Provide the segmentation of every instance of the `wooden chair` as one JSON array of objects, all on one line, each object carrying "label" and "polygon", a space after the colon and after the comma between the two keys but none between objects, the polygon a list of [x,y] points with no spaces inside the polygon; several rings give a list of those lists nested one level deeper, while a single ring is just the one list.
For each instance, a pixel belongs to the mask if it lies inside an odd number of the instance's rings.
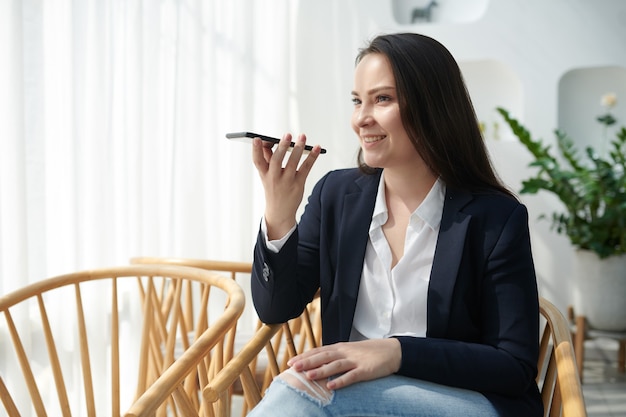
[{"label": "wooden chair", "polygon": [[[232,384],[228,384],[228,395],[224,397],[225,393],[219,397],[226,403],[231,403],[231,395],[244,395],[243,411],[244,415],[250,407],[258,402],[256,395],[250,393],[263,392],[267,388],[275,376],[286,369],[288,359],[305,350],[321,344],[321,318],[318,294],[303,312],[301,316],[279,326],[265,326],[257,319],[256,332],[252,335],[243,335],[246,339],[242,341],[236,340],[234,332],[228,337],[225,352],[225,362],[229,362],[236,346],[243,346],[251,336],[256,343],[262,343],[261,348],[249,356],[250,360],[245,363],[253,380],[235,378]],[[185,258],[165,257],[137,257],[130,260],[134,264],[160,264],[183,265],[211,271],[224,273],[233,280],[242,274],[250,274],[252,269],[252,263]],[[241,351],[237,349],[239,361],[241,361]],[[242,384],[250,385],[247,390]],[[243,333],[237,333],[238,338]],[[250,350],[255,350],[254,346]]]},{"label": "wooden chair", "polygon": [[[5,318],[0,323],[0,396],[6,414],[11,417],[23,415],[86,416],[105,415],[118,416],[138,399],[132,410],[141,409],[141,413],[127,414],[145,416],[186,415],[177,404],[184,400],[183,406],[200,410],[199,385],[207,382],[198,378],[220,371],[222,364],[223,337],[243,313],[246,298],[240,287],[230,279],[195,268],[166,265],[135,265],[78,272],[42,280],[0,297],[0,314]],[[192,327],[183,319],[183,287],[192,286],[194,294],[200,301]],[[147,405],[142,396],[156,380],[160,382],[158,395],[152,395]],[[203,406],[211,416],[213,406],[209,404]],[[183,342],[177,350],[176,340]]]},{"label": "wooden chair", "polygon": [[576,362],[569,325],[564,315],[550,302],[544,298],[540,298],[540,311],[544,327],[540,343],[540,355],[538,363],[538,374],[537,379],[540,389],[544,406],[544,417],[583,417],[588,416],[585,407],[580,378]]}]

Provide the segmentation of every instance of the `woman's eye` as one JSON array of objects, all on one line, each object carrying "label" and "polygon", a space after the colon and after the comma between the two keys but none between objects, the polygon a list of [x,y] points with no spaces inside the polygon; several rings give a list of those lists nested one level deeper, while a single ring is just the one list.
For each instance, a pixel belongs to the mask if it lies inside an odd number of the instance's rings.
[{"label": "woman's eye", "polygon": [[352,103],[355,105],[357,105],[361,103],[361,100],[355,97],[352,98]]},{"label": "woman's eye", "polygon": [[381,96],[377,96],[376,101],[379,102],[383,102],[390,101],[392,97],[384,95],[379,95]]}]

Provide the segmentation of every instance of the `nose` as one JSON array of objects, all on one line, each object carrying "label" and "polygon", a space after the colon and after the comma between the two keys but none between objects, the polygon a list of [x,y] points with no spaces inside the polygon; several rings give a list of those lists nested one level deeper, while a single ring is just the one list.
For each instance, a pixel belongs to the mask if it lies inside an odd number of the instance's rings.
[{"label": "nose", "polygon": [[372,116],[371,106],[366,104],[362,104],[356,108],[355,107],[353,118],[354,125],[359,127],[371,125],[374,121],[373,114]]}]

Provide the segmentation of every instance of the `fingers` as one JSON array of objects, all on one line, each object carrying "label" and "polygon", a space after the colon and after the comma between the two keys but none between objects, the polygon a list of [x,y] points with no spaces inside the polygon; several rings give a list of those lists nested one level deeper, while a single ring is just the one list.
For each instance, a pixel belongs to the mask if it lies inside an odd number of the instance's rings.
[{"label": "fingers", "polygon": [[267,171],[269,166],[269,162],[272,156],[272,152],[271,148],[266,148],[260,138],[253,138],[253,152],[252,150],[253,157],[253,162],[259,173],[263,174]]},{"label": "fingers", "polygon": [[[292,137],[291,133],[286,133],[281,139],[273,153],[269,162],[269,169],[277,173],[282,170],[283,166],[283,161],[287,152],[289,151]],[[291,154],[290,159],[294,156]]]},{"label": "fingers", "polygon": [[401,360],[401,347],[399,341],[393,337],[384,339],[373,339],[365,341],[338,343],[315,348],[294,357],[287,363],[297,371],[304,372],[308,379],[316,380],[336,376],[328,382],[327,388],[332,389],[338,389],[352,384],[358,381],[368,380],[389,375],[395,372],[400,368]]},{"label": "fingers", "polygon": [[301,159],[305,151],[306,139],[306,135],[300,134],[294,142],[294,146],[291,148],[291,135],[287,134],[281,140],[275,153],[277,160],[282,161],[287,152],[291,151],[284,169],[289,172],[300,173],[305,179],[321,151],[321,147],[318,145],[314,146],[305,159],[301,163]]},{"label": "fingers", "polygon": [[288,363],[294,370],[305,373],[309,379],[319,379],[324,378],[344,372],[354,368],[356,366],[341,348],[341,344],[334,344],[313,349],[291,358]]},{"label": "fingers", "polygon": [[[321,152],[321,146],[315,145],[304,160],[300,163],[299,171],[305,178],[309,173],[314,164]],[[302,154],[304,147],[306,143],[306,139],[305,135],[300,135],[298,139],[294,148],[301,148],[298,158],[299,159]]]},{"label": "fingers", "polygon": [[330,353],[329,355],[317,355],[308,359],[302,359],[294,363],[292,368],[296,371],[301,372],[310,380],[319,380],[328,379],[326,387],[332,390],[342,388],[362,380],[368,379],[367,374],[352,360],[346,358],[336,357]]},{"label": "fingers", "polygon": [[[295,171],[297,170],[301,157],[304,151],[304,147],[306,142],[306,137],[304,134],[300,134],[296,140],[288,160],[285,166],[285,169]],[[285,151],[289,150],[290,146],[290,141],[287,141],[286,145],[287,147]],[[281,143],[279,143],[279,147],[283,144],[281,139]]]},{"label": "fingers", "polygon": [[[262,173],[264,173],[271,169],[276,173],[283,170],[296,174],[299,173],[302,177],[306,178],[315,162],[321,152],[321,146],[315,145],[304,160],[300,161],[305,151],[306,139],[306,135],[300,134],[294,142],[294,147],[291,146],[292,134],[286,133],[282,138],[274,150],[272,150],[273,144],[262,140],[258,138],[253,139],[253,161],[257,169]],[[286,162],[283,167],[283,162],[288,152],[290,152]]]},{"label": "fingers", "polygon": [[305,372],[315,368],[319,367],[328,363],[334,359],[333,355],[329,349],[321,349],[315,352],[309,351],[292,358],[287,362],[288,366],[292,367],[297,371],[301,371]]},{"label": "fingers", "polygon": [[359,381],[355,378],[349,378],[354,374],[351,372],[347,372],[343,374],[334,378],[328,380],[326,384],[326,388],[330,390],[335,390],[343,388],[352,384]]}]

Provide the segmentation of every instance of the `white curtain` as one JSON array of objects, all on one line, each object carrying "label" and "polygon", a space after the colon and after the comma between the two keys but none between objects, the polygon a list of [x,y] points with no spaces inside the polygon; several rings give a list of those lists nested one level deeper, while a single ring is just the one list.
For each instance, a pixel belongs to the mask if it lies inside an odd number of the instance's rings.
[{"label": "white curtain", "polygon": [[292,43],[297,2],[249,0],[210,1],[192,0],[0,0],[0,294],[40,278],[79,269],[127,263],[130,256],[153,255],[249,260],[264,201],[247,145],[227,141],[223,136],[227,131],[250,130],[280,133],[293,126],[294,103],[290,88],[294,69]]},{"label": "white curtain", "polygon": [[[46,277],[84,269],[127,264],[131,256],[175,256],[250,261],[263,205],[262,189],[251,160],[251,146],[226,140],[225,132],[247,130],[280,135],[283,131],[299,129],[294,90],[297,1],[287,0],[0,0],[0,295]],[[0,374],[8,381],[17,369],[5,361],[3,342],[9,342],[4,321],[0,317]]]}]

